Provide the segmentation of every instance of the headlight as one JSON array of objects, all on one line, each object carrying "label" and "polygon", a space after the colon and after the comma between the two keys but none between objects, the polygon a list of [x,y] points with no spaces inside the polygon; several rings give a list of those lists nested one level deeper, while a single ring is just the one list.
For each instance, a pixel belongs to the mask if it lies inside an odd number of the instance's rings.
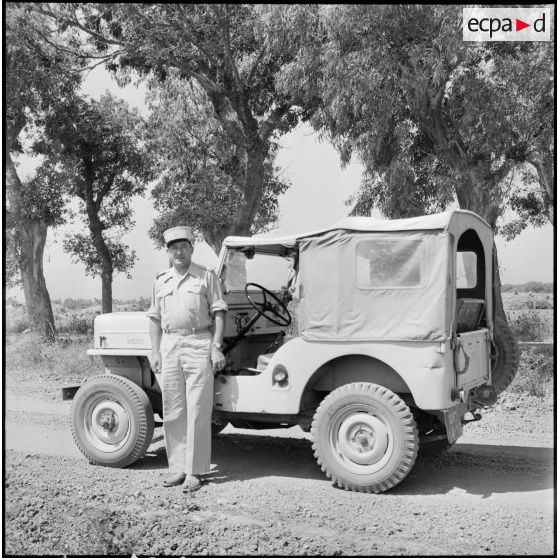
[{"label": "headlight", "polygon": [[284,365],[278,364],[274,369],[272,375],[272,382],[274,386],[282,387],[286,387],[289,383],[288,372]]}]

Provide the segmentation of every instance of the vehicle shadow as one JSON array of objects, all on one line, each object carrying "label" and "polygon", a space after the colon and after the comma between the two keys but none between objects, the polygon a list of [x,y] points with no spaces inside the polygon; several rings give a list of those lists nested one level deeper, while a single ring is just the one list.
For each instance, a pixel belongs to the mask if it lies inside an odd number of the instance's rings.
[{"label": "vehicle shadow", "polygon": [[446,453],[436,456],[419,456],[413,468],[403,483],[391,490],[389,494],[426,494],[466,493],[487,498],[494,494],[529,492],[554,488],[554,449],[541,447],[506,446],[485,444],[458,444]]},{"label": "vehicle shadow", "polygon": [[[280,476],[297,477],[303,479],[316,479],[327,480],[315,462],[310,442],[305,439],[289,438],[233,433],[225,434],[223,433],[212,439],[212,463],[217,465],[210,474],[206,475],[206,480],[217,483],[271,476]],[[144,458],[129,466],[133,470],[154,470],[167,468],[166,450],[162,442],[162,434],[157,433]]]},{"label": "vehicle shadow", "polygon": [[[498,493],[517,492],[529,492],[553,488],[553,462],[554,450],[550,448],[531,448],[482,444],[457,445],[445,454],[434,456],[419,456],[412,470],[404,481],[385,494],[394,496],[446,494],[452,492],[479,495],[484,498]],[[210,482],[218,484],[226,482],[278,476],[330,482],[315,461],[310,441],[305,439],[233,433],[223,433],[212,440],[212,463],[217,465],[205,478]],[[150,449],[142,460],[134,464],[129,468],[154,470],[167,468],[167,461],[161,433],[154,440],[158,447]]]}]

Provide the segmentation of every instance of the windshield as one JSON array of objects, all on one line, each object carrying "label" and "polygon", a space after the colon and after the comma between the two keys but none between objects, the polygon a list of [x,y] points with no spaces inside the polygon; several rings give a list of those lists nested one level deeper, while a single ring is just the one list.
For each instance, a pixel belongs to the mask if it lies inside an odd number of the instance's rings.
[{"label": "windshield", "polygon": [[226,292],[235,291],[243,291],[247,282],[256,283],[272,291],[279,291],[288,286],[289,279],[293,276],[293,258],[274,255],[256,253],[249,259],[244,252],[229,250],[221,276]]}]

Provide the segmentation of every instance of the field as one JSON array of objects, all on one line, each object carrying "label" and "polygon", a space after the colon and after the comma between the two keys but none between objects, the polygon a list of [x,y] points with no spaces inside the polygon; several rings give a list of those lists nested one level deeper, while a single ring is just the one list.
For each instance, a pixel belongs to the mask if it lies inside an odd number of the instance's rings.
[{"label": "field", "polygon": [[554,303],[552,295],[548,294],[536,293],[531,294],[527,293],[503,293],[503,302],[509,325],[519,341],[534,341],[550,343],[554,340],[553,316],[554,310]]}]

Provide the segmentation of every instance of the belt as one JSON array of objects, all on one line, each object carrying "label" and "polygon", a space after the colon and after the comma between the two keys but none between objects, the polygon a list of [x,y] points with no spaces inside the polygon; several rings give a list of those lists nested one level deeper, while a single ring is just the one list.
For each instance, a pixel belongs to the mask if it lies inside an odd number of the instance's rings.
[{"label": "belt", "polygon": [[204,332],[209,331],[209,327],[194,328],[172,329],[171,330],[167,325],[163,330],[164,333],[169,334],[173,334],[182,335],[182,336],[195,334]]}]

